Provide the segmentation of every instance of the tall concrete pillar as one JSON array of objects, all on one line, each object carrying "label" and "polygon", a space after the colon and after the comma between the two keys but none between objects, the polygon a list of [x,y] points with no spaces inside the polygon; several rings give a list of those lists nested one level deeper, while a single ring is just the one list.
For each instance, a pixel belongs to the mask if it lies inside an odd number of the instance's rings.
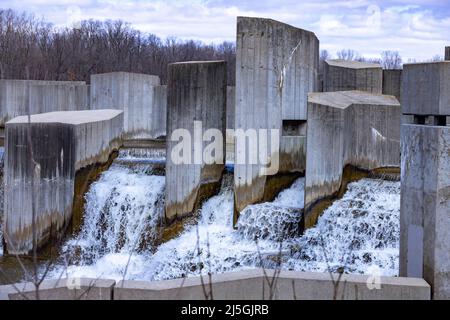
[{"label": "tall concrete pillar", "polygon": [[[305,155],[307,108],[307,94],[318,89],[319,42],[315,34],[271,19],[238,17],[237,22],[236,102],[235,119],[235,130],[241,129],[250,134],[247,130],[254,130],[264,136],[264,130],[279,130],[267,133],[267,139],[239,145],[239,136],[235,141],[235,197],[236,211],[240,213],[247,205],[271,199],[305,170]],[[259,158],[255,161],[250,161],[250,149],[253,145]],[[260,150],[267,143],[266,152]],[[267,172],[265,167],[271,167]]]},{"label": "tall concrete pillar", "polygon": [[[197,208],[201,201],[217,192],[219,188],[225,161],[226,98],[227,90],[226,63],[222,61],[211,61],[209,62],[186,62],[170,64],[168,68],[167,110],[166,177],[166,222],[170,223],[175,219],[190,214]],[[222,141],[215,153],[211,152],[214,156],[214,161],[208,162],[203,155],[208,151],[207,146],[211,146],[212,139],[205,134],[206,130],[210,133],[222,135],[216,138]]]},{"label": "tall concrete pillar", "polygon": [[401,204],[400,272],[400,276],[423,277],[432,287],[432,294],[434,299],[450,299],[450,128],[447,122],[447,118],[450,114],[450,62],[410,64],[404,66],[402,85],[402,111],[404,115],[410,115],[411,123],[402,125],[401,131],[402,169]]},{"label": "tall concrete pillar", "polygon": [[450,46],[449,46],[445,48],[445,59],[446,61],[450,61]]}]

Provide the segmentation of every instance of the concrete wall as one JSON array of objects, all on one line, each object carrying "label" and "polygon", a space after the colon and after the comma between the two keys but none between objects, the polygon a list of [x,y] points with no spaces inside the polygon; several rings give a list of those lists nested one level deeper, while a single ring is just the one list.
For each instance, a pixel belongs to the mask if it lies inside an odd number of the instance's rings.
[{"label": "concrete wall", "polygon": [[[210,62],[188,62],[169,64],[167,115],[167,135],[166,152],[167,156],[166,175],[166,221],[170,222],[193,212],[200,200],[213,194],[219,188],[225,161],[225,146],[224,142],[226,121],[226,96],[227,92],[226,63],[222,61],[214,61]],[[203,133],[209,128],[220,130],[222,145],[222,154],[217,154],[218,158],[214,164],[206,164],[203,158],[195,159],[196,150],[203,156],[203,149],[211,142],[202,140]],[[192,156],[187,162],[177,164],[172,154],[172,150],[179,144],[179,140],[172,141],[172,133],[178,129],[183,129],[190,134],[191,140],[187,145]],[[201,128],[198,134],[194,132],[194,121],[201,121]]]},{"label": "concrete wall", "polygon": [[111,152],[120,146],[123,129],[123,112],[116,110],[98,110],[94,111],[73,111],[48,113],[31,116],[31,144],[33,149],[34,159],[37,164],[35,171],[30,173],[30,160],[27,139],[28,121],[26,116],[17,117],[6,123],[5,160],[5,186],[4,235],[7,252],[11,254],[28,254],[32,249],[32,192],[31,177],[34,176],[35,210],[38,246],[42,247],[52,239],[61,237],[60,232],[70,223],[74,194],[74,181],[77,170],[92,164],[106,162]]},{"label": "concrete wall", "polygon": [[383,88],[382,93],[385,95],[390,95],[395,96],[400,102],[401,100],[401,84],[402,70],[383,70]]},{"label": "concrete wall", "polygon": [[[338,280],[339,274],[282,271],[279,276],[272,292],[273,299],[280,300],[333,300],[430,300],[430,287],[423,279],[388,277],[379,277],[379,282],[373,283],[373,279],[363,275],[343,275],[336,291],[331,277]],[[154,282],[122,280],[116,284],[111,280],[77,279],[45,280],[42,285],[41,299],[59,299],[70,300],[74,299],[97,300],[109,299],[118,300],[205,300],[201,279],[198,277],[170,280]],[[212,283],[213,296],[215,300],[262,300],[270,299],[270,292],[263,270],[258,269],[244,271],[212,275]],[[24,299],[24,296],[30,299],[34,299],[33,287],[29,284],[17,284],[20,294],[10,285],[0,287],[0,299]],[[274,270],[265,270],[270,280],[274,277]],[[209,282],[208,277],[202,277],[209,293]],[[73,280],[79,280],[77,289]]]},{"label": "concrete wall", "polygon": [[160,86],[160,80],[158,76],[121,72],[114,72],[110,73],[91,75],[91,87],[90,101],[91,109],[118,109],[124,111],[124,122],[125,138],[157,138],[160,134],[165,132],[165,124],[166,104],[164,96],[165,88],[154,88]]},{"label": "concrete wall", "polygon": [[[45,280],[40,286],[39,293],[39,299],[42,300],[113,300],[113,291],[115,284],[115,280],[103,279],[75,278],[73,279]],[[34,284],[30,283],[16,283],[18,284],[0,286],[0,300],[32,300],[36,299],[36,293]]]},{"label": "concrete wall", "polygon": [[44,113],[58,111],[70,111],[89,110],[89,86],[82,84],[32,84],[30,87],[30,91],[29,98],[30,104],[33,108],[33,114]]},{"label": "concrete wall", "polygon": [[[29,101],[30,94],[29,90],[31,85],[55,85],[59,86],[67,84],[71,87],[76,86],[85,85],[85,82],[79,81],[52,81],[30,80],[0,80],[0,127],[4,127],[7,121],[15,117],[28,114]],[[41,113],[40,104],[31,104],[31,114]],[[59,105],[58,109],[49,111],[56,111],[61,110]],[[50,105],[55,106],[54,100]]]},{"label": "concrete wall", "polygon": [[439,63],[409,64],[404,66],[404,71],[402,97],[402,109],[404,114],[410,115],[410,124],[403,124],[401,133],[402,165],[400,244],[400,276],[419,276],[427,280],[432,285],[432,298],[437,299],[450,299],[450,163],[450,129],[448,121],[450,114],[450,61]]},{"label": "concrete wall", "polygon": [[410,64],[405,64],[402,75],[402,114],[425,115],[445,115],[450,105],[450,60],[443,62],[426,63]]},{"label": "concrete wall", "polygon": [[307,147],[305,197],[305,226],[310,227],[315,224],[317,217],[313,210],[318,201],[328,197],[332,197],[341,187],[344,168],[349,165],[365,170],[387,167],[399,167],[400,161],[400,105],[396,98],[392,96],[375,95],[359,91],[344,92],[314,93],[309,94],[308,114]]},{"label": "concrete wall", "polygon": [[235,87],[233,86],[228,86],[227,89],[227,97],[226,118],[226,129],[234,129],[235,127],[235,114],[236,94]]},{"label": "concrete wall", "polygon": [[[246,163],[235,163],[235,199],[236,209],[238,213],[248,205],[262,201],[266,190],[267,176],[260,170],[267,166],[261,163],[279,156],[281,170],[277,173],[304,171],[304,164],[303,145],[304,137],[300,133],[306,125],[307,113],[307,94],[318,89],[319,42],[314,33],[293,27],[283,23],[269,19],[238,17],[237,24],[236,102],[236,111],[235,128],[244,130],[251,129],[279,130],[278,148],[269,141],[267,159],[251,165],[248,160],[249,152],[249,148],[238,150],[239,146],[236,142],[235,155],[243,154],[247,159]],[[282,134],[286,131],[292,132],[285,138]]]},{"label": "concrete wall", "polygon": [[358,90],[378,94],[382,94],[382,89],[383,73],[381,65],[363,62],[340,60],[326,60],[324,63],[324,85],[323,90],[324,92],[345,91]]}]

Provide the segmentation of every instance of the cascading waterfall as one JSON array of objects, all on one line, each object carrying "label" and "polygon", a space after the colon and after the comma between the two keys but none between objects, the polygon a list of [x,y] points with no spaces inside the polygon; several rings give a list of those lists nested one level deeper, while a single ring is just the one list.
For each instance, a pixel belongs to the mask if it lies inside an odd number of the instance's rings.
[{"label": "cascading waterfall", "polygon": [[148,175],[148,170],[117,166],[112,166],[91,189],[87,196],[86,217],[83,229],[79,236],[67,243],[64,250],[77,252],[82,262],[67,268],[67,275],[76,276],[113,278],[119,280],[123,278],[141,280],[161,280],[210,273],[217,273],[261,267],[273,268],[279,266],[284,269],[322,272],[343,270],[352,273],[369,273],[377,267],[382,275],[398,275],[400,183],[370,179],[364,179],[350,184],[343,198],[335,201],[323,214],[315,227],[307,230],[302,237],[298,234],[304,195],[304,178],[300,178],[289,188],[280,193],[274,201],[249,206],[242,211],[235,230],[232,225],[233,207],[233,177],[230,173],[224,176],[219,194],[206,201],[202,206],[196,225],[185,226],[185,230],[177,237],[158,246],[156,250],[133,245],[140,242],[141,227],[145,225],[145,235],[151,237],[160,218],[158,203],[163,202],[164,177]]},{"label": "cascading waterfall", "polygon": [[[118,158],[108,170],[102,174],[99,180],[92,184],[86,196],[84,221],[79,234],[64,245],[62,249],[62,257],[65,261],[51,273],[55,276],[63,271],[65,265],[69,263],[68,273],[85,272],[98,276],[104,272],[115,272],[115,278],[119,278],[127,264],[134,263],[141,252],[146,250],[153,245],[158,236],[158,227],[162,222],[164,206],[164,196],[165,180],[164,176],[152,175],[153,165],[139,162],[126,166],[118,164],[129,155],[121,153]],[[150,154],[143,154],[144,158]]]}]

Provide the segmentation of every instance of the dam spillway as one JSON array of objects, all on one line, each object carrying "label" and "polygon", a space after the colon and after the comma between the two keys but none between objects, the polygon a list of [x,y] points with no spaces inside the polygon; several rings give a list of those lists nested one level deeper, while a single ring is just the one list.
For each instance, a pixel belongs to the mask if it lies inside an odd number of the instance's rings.
[{"label": "dam spillway", "polygon": [[[63,273],[71,277],[80,277],[145,280],[160,280],[236,271],[261,267],[272,268],[278,265],[285,270],[326,272],[330,269],[335,271],[343,267],[347,273],[365,274],[376,270],[382,275],[396,276],[398,272],[400,183],[373,179],[366,179],[350,184],[347,193],[329,207],[319,219],[318,224],[301,235],[298,231],[303,203],[304,178],[297,179],[290,187],[279,194],[274,201],[247,206],[241,213],[236,229],[233,228],[233,176],[228,172],[224,176],[219,194],[204,202],[195,220],[185,225],[184,230],[175,237],[157,246],[152,245],[154,239],[158,237],[157,227],[162,218],[160,209],[163,205],[164,177],[152,174],[152,167],[142,160],[162,159],[159,152],[122,152],[113,164],[90,189],[86,196],[85,219],[79,234],[66,242],[62,249],[59,264],[52,269],[51,276],[58,278]],[[129,162],[126,166],[122,165],[124,158]]]}]

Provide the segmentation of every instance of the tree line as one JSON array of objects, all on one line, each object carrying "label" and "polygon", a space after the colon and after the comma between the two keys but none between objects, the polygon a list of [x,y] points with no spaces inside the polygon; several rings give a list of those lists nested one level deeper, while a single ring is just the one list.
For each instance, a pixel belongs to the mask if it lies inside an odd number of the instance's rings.
[{"label": "tree line", "polygon": [[162,39],[153,34],[143,33],[133,28],[129,24],[122,21],[101,21],[91,20],[83,21],[75,28],[67,28],[57,29],[52,25],[29,14],[0,9],[0,79],[76,80],[89,82],[90,75],[94,74],[117,71],[133,72],[157,75],[161,78],[162,83],[166,83],[167,77],[167,64],[174,62],[196,60],[226,60],[228,67],[228,84],[235,84],[235,44],[231,42],[224,42],[220,44],[205,44],[201,42],[192,40],[182,40],[172,37]]},{"label": "tree line", "polygon": [[[158,75],[163,83],[167,83],[167,64],[174,62],[196,60],[226,60],[228,69],[228,85],[235,85],[236,49],[234,42],[224,42],[220,44],[207,44],[193,40],[182,40],[172,37],[162,39],[153,34],[139,32],[124,21],[108,21],[88,20],[80,22],[76,28],[56,28],[50,24],[29,14],[0,9],[0,79],[76,80],[89,82],[91,74],[120,71]],[[344,49],[337,52],[337,58],[348,60],[379,63],[386,69],[402,69],[402,59],[398,51],[383,51],[378,59],[369,59],[359,55],[355,50]],[[321,50],[319,59],[324,60],[334,58],[327,50]],[[442,60],[441,56],[435,56],[432,61]]]}]

